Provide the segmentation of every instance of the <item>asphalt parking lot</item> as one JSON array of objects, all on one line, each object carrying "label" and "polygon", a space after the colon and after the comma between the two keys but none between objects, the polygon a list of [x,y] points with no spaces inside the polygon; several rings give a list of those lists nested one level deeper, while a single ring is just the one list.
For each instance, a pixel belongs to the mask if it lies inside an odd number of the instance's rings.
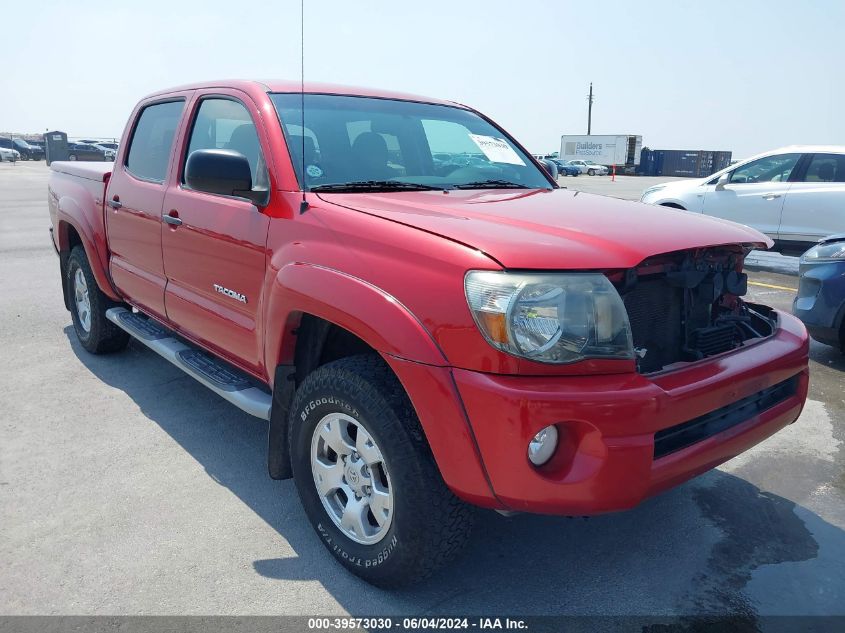
[{"label": "asphalt parking lot", "polygon": [[[0,164],[0,349],[3,377],[0,404],[0,614],[348,614],[364,616],[380,614],[686,614],[694,617],[730,613],[752,619],[769,614],[845,614],[845,403],[842,386],[845,356],[813,342],[810,399],[799,421],[746,454],[627,513],[583,519],[481,513],[469,549],[456,564],[417,587],[399,592],[378,591],[346,573],[326,552],[301,511],[293,484],[268,479],[265,464],[266,429],[137,343],[117,356],[90,356],[78,344],[61,298],[58,261],[49,242],[45,184],[49,170],[41,163]],[[751,272],[751,299],[788,310],[797,277],[767,270]],[[648,178],[562,178],[566,186],[621,197],[638,197]]]}]

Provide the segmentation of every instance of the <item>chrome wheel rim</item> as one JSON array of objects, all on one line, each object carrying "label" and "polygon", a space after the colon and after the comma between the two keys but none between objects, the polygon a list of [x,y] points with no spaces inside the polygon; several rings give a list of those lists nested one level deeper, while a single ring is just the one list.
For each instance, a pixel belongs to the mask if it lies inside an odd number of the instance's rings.
[{"label": "chrome wheel rim", "polygon": [[81,326],[85,332],[90,332],[91,322],[91,308],[88,287],[82,270],[77,268],[74,278],[74,296],[78,319]]},{"label": "chrome wheel rim", "polygon": [[317,424],[312,435],[311,450],[311,467],[316,489],[324,508],[336,527],[352,540],[358,543],[368,545],[382,541],[392,524],[394,503],[393,490],[385,461],[381,452],[370,434],[359,421],[343,413],[332,413],[323,417]]}]

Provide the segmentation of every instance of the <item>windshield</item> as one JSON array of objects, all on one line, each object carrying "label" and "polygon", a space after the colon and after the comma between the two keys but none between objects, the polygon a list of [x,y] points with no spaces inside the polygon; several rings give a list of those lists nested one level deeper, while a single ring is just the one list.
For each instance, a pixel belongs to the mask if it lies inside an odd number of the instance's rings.
[{"label": "windshield", "polygon": [[470,188],[552,188],[550,182],[526,154],[513,143],[503,131],[495,127],[473,112],[455,107],[390,99],[316,94],[305,94],[304,129],[302,125],[301,94],[280,93],[271,95],[281,121],[299,182],[303,189],[317,191],[347,191]]}]

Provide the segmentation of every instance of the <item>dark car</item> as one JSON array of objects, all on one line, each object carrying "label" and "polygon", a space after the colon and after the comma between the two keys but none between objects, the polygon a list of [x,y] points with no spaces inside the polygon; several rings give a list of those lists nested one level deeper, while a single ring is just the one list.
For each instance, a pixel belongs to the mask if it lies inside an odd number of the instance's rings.
[{"label": "dark car", "polygon": [[836,347],[845,353],[845,326],[842,319],[845,314],[845,233],[828,236],[801,256],[799,266],[799,286],[797,295],[793,303],[793,313],[803,321],[811,337],[819,342]]},{"label": "dark car", "polygon": [[106,161],[106,156],[104,150],[88,144],[82,143],[68,143],[68,160],[73,161]]},{"label": "dark car", "polygon": [[34,160],[39,161],[44,159],[44,150],[22,139],[16,138],[12,140],[14,148],[20,153],[22,160]]},{"label": "dark car", "polygon": [[580,169],[576,166],[568,164],[566,161],[560,159],[554,158],[556,159],[548,159],[555,163],[556,167],[557,165],[559,175],[564,176],[576,176],[580,175]]}]

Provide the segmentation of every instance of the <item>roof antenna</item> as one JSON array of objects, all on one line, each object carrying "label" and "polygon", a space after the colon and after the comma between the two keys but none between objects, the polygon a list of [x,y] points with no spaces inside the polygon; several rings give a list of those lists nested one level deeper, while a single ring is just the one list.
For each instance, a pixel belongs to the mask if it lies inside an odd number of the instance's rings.
[{"label": "roof antenna", "polygon": [[305,104],[304,81],[304,8],[305,0],[301,0],[301,66],[300,70],[301,88],[301,153],[302,169],[301,173],[302,183],[302,199],[300,205],[300,214],[305,213],[309,206],[306,197],[305,189],[306,185],[305,144]]}]

